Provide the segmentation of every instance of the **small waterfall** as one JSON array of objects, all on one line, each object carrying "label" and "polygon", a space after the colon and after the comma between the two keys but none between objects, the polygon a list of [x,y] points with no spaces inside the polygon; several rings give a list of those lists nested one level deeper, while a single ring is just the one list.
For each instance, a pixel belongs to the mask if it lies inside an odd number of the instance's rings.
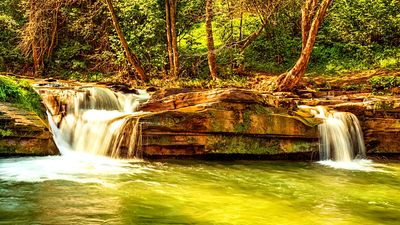
[{"label": "small waterfall", "polygon": [[345,112],[328,111],[323,107],[319,106],[310,111],[317,117],[323,119],[323,123],[319,125],[320,139],[320,160],[331,160],[345,162],[349,162],[355,159],[361,159],[366,157],[366,152],[362,130],[359,122],[356,116],[353,113]]},{"label": "small waterfall", "polygon": [[71,150],[81,152],[86,152],[98,155],[106,155],[115,158],[125,158],[140,157],[141,133],[141,126],[139,122],[138,113],[135,112],[140,102],[148,100],[149,96],[146,92],[142,91],[137,95],[117,93],[105,88],[92,87],[88,88],[83,88],[75,93],[73,98],[73,102],[69,103],[66,112],[58,128],[52,125],[53,133],[57,134],[55,137],[57,144],[62,143],[63,146]]}]

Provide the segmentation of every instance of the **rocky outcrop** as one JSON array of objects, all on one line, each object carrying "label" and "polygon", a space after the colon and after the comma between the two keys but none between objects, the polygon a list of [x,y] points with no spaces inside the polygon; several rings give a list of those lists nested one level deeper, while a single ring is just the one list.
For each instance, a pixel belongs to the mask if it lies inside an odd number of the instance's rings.
[{"label": "rocky outcrop", "polygon": [[274,155],[297,153],[310,153],[318,151],[318,135],[317,124],[321,122],[310,115],[305,116],[295,112],[295,103],[291,98],[281,99],[272,95],[267,95],[252,91],[236,89],[221,89],[219,90],[196,91],[163,96],[157,93],[146,103],[140,106],[139,110],[146,111],[151,113],[141,117],[142,127],[142,150],[144,155],[148,157],[163,156],[217,154]]},{"label": "rocky outcrop", "polygon": [[[152,155],[163,154],[173,154],[174,150],[180,148],[179,154],[210,153],[272,154],[280,154],[308,152],[316,152],[318,148],[318,133],[316,126],[320,122],[307,113],[297,109],[297,105],[322,106],[339,111],[350,112],[356,115],[360,121],[363,131],[368,155],[387,155],[400,153],[400,98],[396,96],[375,96],[369,93],[323,91],[318,93],[300,93],[296,95],[285,93],[263,94],[247,90],[225,89],[220,90],[189,92],[174,94],[164,94],[156,93],[153,99],[140,107],[143,111],[160,112],[157,114],[145,117],[141,120],[150,122],[143,125],[144,151]],[[185,143],[192,143],[192,148],[185,148]]]},{"label": "rocky outcrop", "polygon": [[54,155],[59,154],[58,150],[53,140],[52,135],[47,127],[45,122],[34,113],[27,111],[9,103],[0,103],[0,156],[15,156],[36,155],[34,156],[43,155]]},{"label": "rocky outcrop", "polygon": [[[175,89],[168,89],[153,93],[151,99],[140,106],[138,110],[144,112],[137,116],[140,122],[141,144],[140,149],[143,155],[148,158],[178,156],[197,156],[227,154],[234,155],[266,155],[311,154],[318,152],[318,130],[316,125],[322,122],[306,112],[298,111],[295,100],[288,94],[269,95],[247,90],[233,89],[222,89],[197,91],[188,89],[181,90]],[[85,90],[74,88],[38,88],[46,106],[57,123],[71,109],[71,105],[74,94]]]},{"label": "rocky outcrop", "polygon": [[[301,100],[301,104],[310,105],[312,106],[321,105],[337,110],[337,111],[350,112],[357,116],[363,130],[367,153],[371,155],[374,154],[385,154],[400,153],[400,98],[396,96],[375,96],[369,93],[353,93],[331,92],[330,94],[318,99],[305,99]],[[321,96],[324,93],[320,93]]]},{"label": "rocky outcrop", "polygon": [[400,153],[400,98],[391,96],[387,97],[375,97],[359,103],[346,103],[333,106],[336,110],[352,112],[359,118],[361,125],[363,129],[367,153],[374,154]]},{"label": "rocky outcrop", "polygon": [[[296,94],[283,92],[277,93],[261,93],[256,91],[236,89],[193,90],[189,89],[164,89],[153,93],[151,99],[145,103],[140,105],[138,110],[144,112],[137,116],[141,135],[140,150],[145,157],[152,158],[160,157],[234,155],[241,157],[248,155],[266,156],[266,158],[276,158],[276,156],[307,156],[314,155],[318,158],[318,132],[317,125],[323,122],[309,113],[298,108],[299,105],[318,106],[323,106],[340,111],[346,111],[354,114],[359,118],[364,134],[368,154],[400,153],[400,98],[392,96],[380,97],[367,93],[324,91],[315,92],[305,91],[300,91]],[[75,94],[85,92],[85,88],[73,87],[43,87],[38,91],[57,124],[67,112]]]}]

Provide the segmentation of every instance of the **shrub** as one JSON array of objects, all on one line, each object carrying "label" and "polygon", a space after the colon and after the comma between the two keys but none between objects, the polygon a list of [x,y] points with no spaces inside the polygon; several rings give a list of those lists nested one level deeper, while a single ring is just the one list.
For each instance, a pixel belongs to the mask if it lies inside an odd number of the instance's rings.
[{"label": "shrub", "polygon": [[392,76],[375,76],[369,79],[369,83],[371,86],[374,93],[381,92],[386,92],[393,88],[400,88],[400,77]]},{"label": "shrub", "polygon": [[41,100],[39,96],[35,91],[27,80],[17,80],[13,78],[5,76],[0,76],[0,102],[7,102],[14,103],[23,108],[35,112],[38,116],[45,117],[42,109]]}]

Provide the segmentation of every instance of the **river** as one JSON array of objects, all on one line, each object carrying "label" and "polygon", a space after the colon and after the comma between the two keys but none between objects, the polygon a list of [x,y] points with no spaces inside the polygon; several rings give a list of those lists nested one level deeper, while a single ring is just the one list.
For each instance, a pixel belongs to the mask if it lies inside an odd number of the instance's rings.
[{"label": "river", "polygon": [[161,162],[127,161],[76,154],[69,154],[64,156],[0,159],[0,224],[227,224],[264,224],[363,224],[399,224],[400,212],[400,163],[374,163],[370,161],[364,161],[349,169],[333,168],[331,163],[299,162],[257,161],[165,161]]}]

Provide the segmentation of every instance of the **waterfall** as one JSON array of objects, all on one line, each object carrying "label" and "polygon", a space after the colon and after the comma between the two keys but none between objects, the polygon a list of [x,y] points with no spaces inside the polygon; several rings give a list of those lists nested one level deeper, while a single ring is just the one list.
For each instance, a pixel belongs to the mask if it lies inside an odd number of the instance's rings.
[{"label": "waterfall", "polygon": [[362,130],[359,122],[357,118],[354,114],[347,112],[343,112],[329,111],[323,107],[319,106],[310,111],[317,117],[323,119],[323,123],[319,125],[320,141],[320,160],[331,160],[343,162],[349,162],[355,159],[361,159],[366,157],[366,152]]},{"label": "waterfall", "polygon": [[52,125],[53,132],[58,146],[64,146],[61,148],[79,152],[85,152],[97,155],[106,155],[115,158],[130,158],[140,156],[140,149],[141,139],[140,134],[141,127],[138,116],[138,112],[135,112],[140,102],[148,100],[149,96],[145,91],[140,91],[139,94],[127,94],[117,93],[105,88],[92,87],[88,88],[84,88],[74,93],[72,102],[68,103],[66,114],[62,119],[59,127]]}]

